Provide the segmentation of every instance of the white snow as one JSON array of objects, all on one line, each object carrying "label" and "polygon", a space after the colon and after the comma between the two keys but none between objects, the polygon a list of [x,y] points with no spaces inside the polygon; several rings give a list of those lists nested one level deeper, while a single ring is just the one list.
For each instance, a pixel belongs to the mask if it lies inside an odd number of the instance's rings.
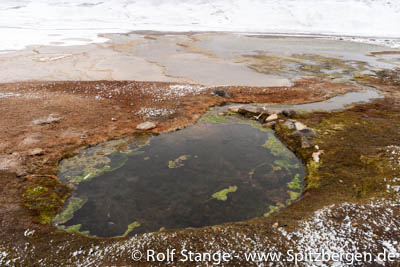
[{"label": "white snow", "polygon": [[105,1],[83,0],[58,1],[54,0],[1,0],[0,5],[0,50],[10,50],[21,49],[29,45],[76,45],[97,42],[103,42],[107,39],[97,35],[103,33],[123,33],[136,30],[178,31],[223,31],[257,33],[318,34],[345,36],[370,36],[390,38],[400,38],[400,1],[396,0],[252,0],[245,1],[237,0],[113,0]]}]

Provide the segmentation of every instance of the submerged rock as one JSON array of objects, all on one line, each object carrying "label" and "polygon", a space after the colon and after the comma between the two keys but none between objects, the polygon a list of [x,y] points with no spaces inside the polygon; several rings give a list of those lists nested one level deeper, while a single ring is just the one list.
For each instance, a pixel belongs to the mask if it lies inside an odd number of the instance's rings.
[{"label": "submerged rock", "polygon": [[136,129],[139,130],[150,130],[156,128],[156,123],[152,122],[143,122],[145,123],[141,123],[136,126]]}]

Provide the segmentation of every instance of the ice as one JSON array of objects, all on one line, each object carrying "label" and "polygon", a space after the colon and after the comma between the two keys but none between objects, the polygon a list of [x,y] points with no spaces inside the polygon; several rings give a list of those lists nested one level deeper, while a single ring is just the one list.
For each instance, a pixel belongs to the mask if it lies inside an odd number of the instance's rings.
[{"label": "ice", "polygon": [[[376,43],[396,47],[400,42],[400,1],[376,0],[252,0],[247,1],[235,0],[116,0],[103,1],[83,0],[58,1],[52,0],[1,0],[0,5],[0,50],[10,50],[21,49],[30,45],[77,45],[95,42],[103,42],[108,39],[97,35],[103,33],[124,33],[136,30],[177,31],[222,31],[255,33],[317,34],[323,34],[341,36],[374,37]],[[378,41],[393,38],[393,42]],[[356,40],[371,42],[371,39],[361,39]]]}]

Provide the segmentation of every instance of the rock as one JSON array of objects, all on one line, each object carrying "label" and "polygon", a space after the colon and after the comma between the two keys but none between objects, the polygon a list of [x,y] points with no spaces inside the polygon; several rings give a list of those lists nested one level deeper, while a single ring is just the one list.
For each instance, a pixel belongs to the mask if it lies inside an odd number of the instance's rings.
[{"label": "rock", "polygon": [[243,107],[239,108],[238,113],[239,113],[247,117],[252,117],[260,115],[262,111],[262,109],[258,107],[254,106],[253,106],[247,105],[249,106],[241,106]]},{"label": "rock", "polygon": [[139,130],[150,130],[155,128],[156,127],[156,123],[152,122],[143,122],[145,123],[141,123],[136,126],[136,129]]},{"label": "rock", "polygon": [[265,120],[266,122],[270,122],[278,119],[278,115],[276,114],[271,114],[273,115],[269,115]]},{"label": "rock", "polygon": [[43,153],[43,149],[39,148],[33,148],[35,149],[30,149],[28,152],[29,155],[31,156],[42,155]]},{"label": "rock", "polygon": [[228,111],[236,113],[238,113],[240,108],[242,108],[242,106],[240,105],[236,105],[238,106],[230,106],[228,109]]},{"label": "rock", "polygon": [[14,152],[14,153],[6,155],[5,154],[1,155],[0,156],[0,171],[4,171],[15,172],[18,176],[22,176],[27,174],[27,170],[25,166],[25,164],[23,164],[24,160],[20,155],[19,153]]},{"label": "rock", "polygon": [[292,136],[298,136],[311,137],[315,137],[316,135],[316,134],[313,130],[306,128],[306,129],[294,131],[292,134]]},{"label": "rock", "polygon": [[301,147],[304,148],[311,148],[312,146],[312,144],[308,138],[304,136],[301,136]]},{"label": "rock", "polygon": [[280,113],[286,117],[290,118],[294,116],[296,113],[295,111],[291,110],[284,110]]},{"label": "rock", "polygon": [[55,114],[51,114],[46,118],[38,119],[33,121],[33,124],[38,125],[44,125],[53,123],[57,123],[62,120],[62,118]]},{"label": "rock", "polygon": [[298,131],[300,131],[308,128],[307,127],[307,126],[300,122],[297,121],[293,124],[295,125],[295,129]]},{"label": "rock", "polygon": [[284,125],[285,126],[289,129],[292,130],[290,129],[295,129],[295,125],[293,121],[288,120],[288,121],[285,122]]},{"label": "rock", "polygon": [[111,118],[112,121],[117,121],[117,119],[115,118]]},{"label": "rock", "polygon": [[313,160],[317,163],[321,162],[320,161],[320,156],[324,151],[322,150],[317,151],[319,152],[314,152],[312,155]]},{"label": "rock", "polygon": [[273,224],[272,227],[276,229],[277,227],[278,229],[279,223],[277,222]]},{"label": "rock", "polygon": [[269,122],[262,125],[265,127],[270,128],[272,129],[275,128],[276,122],[274,121]]},{"label": "rock", "polygon": [[220,89],[216,89],[212,91],[211,95],[213,96],[217,96],[229,98],[233,97],[233,93],[227,90]]}]

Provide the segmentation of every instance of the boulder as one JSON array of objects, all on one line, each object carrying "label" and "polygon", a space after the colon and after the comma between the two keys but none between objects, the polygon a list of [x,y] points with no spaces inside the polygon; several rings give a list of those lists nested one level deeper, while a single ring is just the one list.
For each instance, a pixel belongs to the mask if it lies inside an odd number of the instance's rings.
[{"label": "boulder", "polygon": [[150,130],[156,128],[156,123],[147,121],[148,122],[141,123],[136,126],[136,129],[139,130]]}]

